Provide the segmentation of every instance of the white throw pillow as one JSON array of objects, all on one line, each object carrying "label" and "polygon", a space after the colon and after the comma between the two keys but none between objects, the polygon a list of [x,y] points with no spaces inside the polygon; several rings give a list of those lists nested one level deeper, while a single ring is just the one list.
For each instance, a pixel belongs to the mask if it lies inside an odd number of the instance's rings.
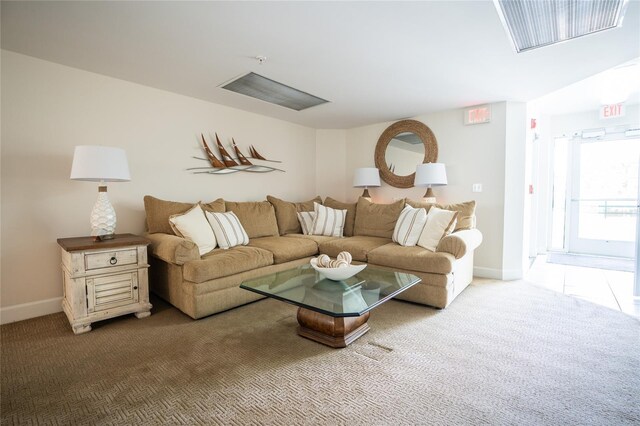
[{"label": "white throw pillow", "polygon": [[415,246],[423,230],[427,220],[427,213],[425,208],[414,208],[407,204],[402,211],[396,223],[394,231],[392,235],[392,240],[402,246]]},{"label": "white throw pillow", "polygon": [[314,211],[316,215],[311,228],[310,235],[322,235],[327,236],[342,237],[343,233],[347,210],[340,210],[327,207],[317,203],[314,203]]},{"label": "white throw pillow", "polygon": [[240,245],[247,245],[249,242],[249,238],[240,221],[236,215],[232,212],[220,213],[214,213],[206,211],[206,216],[216,237],[219,247],[225,249]]},{"label": "white throw pillow", "polygon": [[185,213],[173,215],[169,217],[169,223],[174,232],[179,236],[187,239],[193,242],[197,245],[201,256],[213,250],[216,246],[216,238],[213,231],[206,218],[203,210],[199,204],[197,204]]},{"label": "white throw pillow", "polygon": [[419,238],[417,245],[434,252],[440,240],[445,236],[451,233],[455,227],[458,211],[443,210],[434,206],[431,207],[427,216],[427,220],[423,230]]},{"label": "white throw pillow", "polygon": [[302,229],[302,233],[306,235],[310,235],[311,230],[316,214],[315,212],[310,212],[297,212],[297,216],[300,223]]}]

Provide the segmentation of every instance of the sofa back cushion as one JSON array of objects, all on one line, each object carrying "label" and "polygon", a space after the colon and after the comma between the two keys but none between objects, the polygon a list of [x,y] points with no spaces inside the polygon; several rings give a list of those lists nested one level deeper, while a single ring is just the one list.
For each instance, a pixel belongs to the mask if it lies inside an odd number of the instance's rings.
[{"label": "sofa back cushion", "polygon": [[237,202],[225,201],[226,211],[232,211],[237,216],[250,239],[268,236],[278,236],[279,234],[275,211],[273,205],[267,201],[257,202]]},{"label": "sofa back cushion", "polygon": [[405,203],[403,199],[390,204],[379,204],[373,203],[362,197],[357,201],[354,230],[354,236],[366,236],[379,237],[391,239],[397,221]]},{"label": "sofa back cushion", "polygon": [[475,215],[476,201],[474,200],[452,204],[438,204],[428,203],[406,199],[406,203],[415,208],[425,208],[428,212],[431,206],[435,206],[441,209],[453,211],[457,211],[458,212],[456,225],[454,231],[469,229],[475,228]]},{"label": "sofa back cushion", "polygon": [[147,229],[149,233],[164,233],[172,235],[176,235],[172,229],[169,222],[169,217],[173,215],[184,213],[193,208],[196,203],[188,203],[168,201],[156,198],[147,194],[144,198],[144,204],[146,215],[146,219]]},{"label": "sofa back cushion", "polygon": [[344,203],[328,197],[325,200],[324,205],[333,209],[340,210],[347,210],[346,218],[345,223],[343,234],[346,238],[354,235],[354,230],[356,215],[356,209],[357,203]]},{"label": "sofa back cushion", "polygon": [[298,234],[302,232],[301,226],[298,219],[297,212],[314,212],[314,202],[322,203],[321,197],[317,197],[311,200],[304,202],[289,202],[269,195],[267,198],[268,202],[272,204],[275,210],[276,219],[279,232],[280,235],[290,234],[294,233]]},{"label": "sofa back cushion", "polygon": [[[147,232],[152,233],[164,233],[172,235],[176,235],[169,223],[169,217],[173,215],[185,213],[198,203],[189,203],[169,201],[164,200],[148,195],[144,196],[144,203],[146,215]],[[221,198],[207,204],[201,203],[201,207],[206,211],[217,212],[225,212],[225,202]]]}]

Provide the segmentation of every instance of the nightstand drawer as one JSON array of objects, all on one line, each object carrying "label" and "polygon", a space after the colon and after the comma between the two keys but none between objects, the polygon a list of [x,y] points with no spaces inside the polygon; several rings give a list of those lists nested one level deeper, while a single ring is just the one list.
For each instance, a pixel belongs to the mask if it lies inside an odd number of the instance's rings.
[{"label": "nightstand drawer", "polygon": [[85,254],[85,269],[89,270],[113,267],[119,266],[136,264],[138,261],[136,249],[128,249],[126,250],[96,253],[89,253]]},{"label": "nightstand drawer", "polygon": [[129,272],[120,274],[96,277],[87,279],[88,312],[93,312],[130,304],[138,301],[138,272]]}]

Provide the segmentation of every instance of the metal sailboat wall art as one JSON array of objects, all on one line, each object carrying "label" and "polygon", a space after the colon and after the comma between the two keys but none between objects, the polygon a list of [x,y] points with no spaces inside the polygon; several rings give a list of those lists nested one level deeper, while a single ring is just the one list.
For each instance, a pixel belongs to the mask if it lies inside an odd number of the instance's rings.
[{"label": "metal sailboat wall art", "polygon": [[255,164],[250,160],[256,160],[277,163],[281,163],[281,161],[269,160],[260,154],[258,152],[252,144],[249,149],[250,157],[246,157],[241,151],[232,137],[232,147],[236,157],[234,157],[225,149],[216,132],[215,136],[217,149],[219,153],[220,159],[216,156],[209,146],[203,134],[201,134],[202,148],[207,158],[194,156],[193,158],[209,162],[210,166],[206,167],[194,167],[186,169],[195,174],[227,174],[239,172],[262,173],[266,173],[276,171],[285,172],[284,170],[266,165]]}]

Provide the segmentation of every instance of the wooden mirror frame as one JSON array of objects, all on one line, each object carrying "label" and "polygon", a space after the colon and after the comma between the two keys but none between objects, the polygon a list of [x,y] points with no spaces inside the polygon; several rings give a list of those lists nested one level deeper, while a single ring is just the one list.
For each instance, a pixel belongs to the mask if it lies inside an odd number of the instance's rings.
[{"label": "wooden mirror frame", "polygon": [[414,186],[415,172],[406,176],[400,176],[393,173],[388,166],[385,157],[387,146],[394,137],[405,132],[410,132],[416,134],[423,142],[425,151],[423,163],[437,162],[438,152],[437,140],[430,128],[423,123],[415,120],[403,120],[390,125],[382,134],[377,143],[375,151],[375,165],[379,169],[382,180],[393,187],[400,188],[409,188]]}]

